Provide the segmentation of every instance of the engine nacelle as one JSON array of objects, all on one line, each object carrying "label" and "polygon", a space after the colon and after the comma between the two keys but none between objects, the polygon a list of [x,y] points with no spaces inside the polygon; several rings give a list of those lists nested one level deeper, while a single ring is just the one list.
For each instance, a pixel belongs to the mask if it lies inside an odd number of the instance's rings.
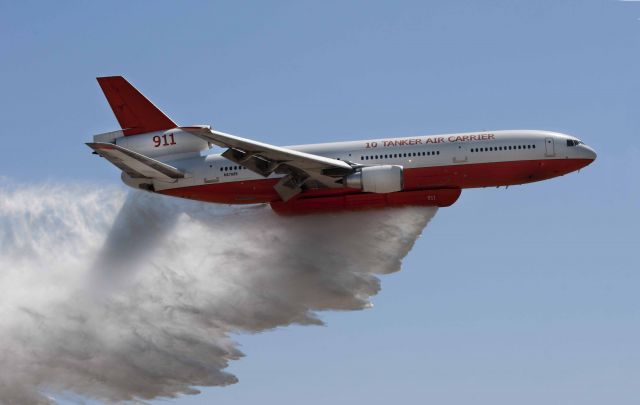
[{"label": "engine nacelle", "polygon": [[131,150],[149,157],[157,157],[171,155],[181,155],[191,153],[197,153],[209,149],[209,143],[205,140],[187,132],[179,129],[172,129],[165,131],[159,131],[135,135],[120,137],[114,140],[116,144],[125,148]]},{"label": "engine nacelle", "polygon": [[380,193],[388,193],[402,191],[403,187],[403,167],[396,165],[382,165],[376,166],[363,167],[360,171],[345,177],[343,183],[346,187],[359,189],[365,192]]}]

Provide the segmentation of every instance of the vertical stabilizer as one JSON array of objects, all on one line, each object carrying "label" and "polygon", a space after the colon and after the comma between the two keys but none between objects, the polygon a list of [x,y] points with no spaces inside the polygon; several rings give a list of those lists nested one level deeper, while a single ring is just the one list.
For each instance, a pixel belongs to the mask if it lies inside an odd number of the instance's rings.
[{"label": "vertical stabilizer", "polygon": [[99,77],[97,80],[111,108],[122,129],[125,136],[134,135],[149,132],[170,129],[177,127],[177,125],[133,86],[122,76]]}]

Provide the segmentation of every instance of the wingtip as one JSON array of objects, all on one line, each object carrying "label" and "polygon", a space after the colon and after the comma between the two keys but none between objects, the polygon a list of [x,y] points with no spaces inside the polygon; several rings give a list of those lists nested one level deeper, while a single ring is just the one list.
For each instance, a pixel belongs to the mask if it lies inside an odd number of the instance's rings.
[{"label": "wingtip", "polygon": [[89,147],[94,150],[114,149],[114,145],[109,143],[95,142],[86,142],[88,143],[84,143]]}]

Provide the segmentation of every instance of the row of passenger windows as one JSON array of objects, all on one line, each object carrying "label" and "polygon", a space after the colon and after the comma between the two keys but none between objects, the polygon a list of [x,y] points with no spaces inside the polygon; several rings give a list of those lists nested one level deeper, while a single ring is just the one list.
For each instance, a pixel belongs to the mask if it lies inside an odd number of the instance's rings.
[{"label": "row of passenger windows", "polygon": [[[371,155],[361,156],[361,160],[374,160],[396,158],[440,155],[440,151],[424,151],[420,152],[413,152],[378,155]],[[518,145],[514,146],[502,146],[494,147],[472,148],[470,152],[481,152],[510,150],[527,149],[535,149],[536,145]],[[219,168],[221,172],[229,171],[246,170],[246,168],[242,166],[227,166]]]},{"label": "row of passenger windows", "polygon": [[228,166],[224,167],[221,167],[220,169],[221,173],[223,171],[233,171],[242,170],[246,170],[246,168],[242,166]]},{"label": "row of passenger windows", "polygon": [[361,160],[374,160],[381,159],[398,158],[407,157],[428,156],[432,156],[439,155],[440,151],[424,151],[420,152],[398,153],[397,154],[371,155],[361,156]]},{"label": "row of passenger windows", "polygon": [[503,146],[493,147],[473,148],[472,147],[471,152],[479,152],[496,151],[500,151],[526,149],[534,149],[537,147],[534,145],[517,145],[515,146]]}]

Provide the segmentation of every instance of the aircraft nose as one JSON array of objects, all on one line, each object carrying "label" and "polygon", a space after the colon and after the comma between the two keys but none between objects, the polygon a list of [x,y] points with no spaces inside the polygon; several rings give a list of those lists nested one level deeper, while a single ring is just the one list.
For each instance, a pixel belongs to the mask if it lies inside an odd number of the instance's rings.
[{"label": "aircraft nose", "polygon": [[597,156],[597,154],[594,149],[588,146],[583,144],[584,145],[580,145],[581,149],[581,153],[584,157],[586,159],[595,160]]}]

